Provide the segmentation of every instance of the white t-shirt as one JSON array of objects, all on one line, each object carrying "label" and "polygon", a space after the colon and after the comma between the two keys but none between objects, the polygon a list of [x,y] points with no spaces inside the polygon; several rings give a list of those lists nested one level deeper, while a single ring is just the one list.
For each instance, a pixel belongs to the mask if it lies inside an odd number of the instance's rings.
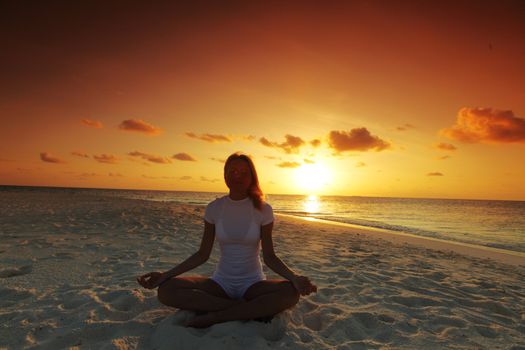
[{"label": "white t-shirt", "polygon": [[206,207],[204,219],[208,222],[215,225],[215,233],[220,246],[221,256],[215,272],[213,276],[223,279],[244,279],[257,277],[263,279],[264,277],[259,256],[260,248],[260,227],[268,224],[274,221],[273,210],[269,204],[264,202],[261,210],[256,209],[253,205],[252,201],[249,197],[242,200],[233,200],[228,196],[224,196],[213,201]]}]

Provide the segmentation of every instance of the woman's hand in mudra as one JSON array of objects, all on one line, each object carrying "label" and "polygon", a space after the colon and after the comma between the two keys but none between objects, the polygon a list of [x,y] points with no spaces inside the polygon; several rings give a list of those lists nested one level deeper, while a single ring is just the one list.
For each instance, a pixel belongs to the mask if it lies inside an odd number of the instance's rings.
[{"label": "woman's hand in mudra", "polygon": [[162,273],[158,272],[151,272],[138,277],[137,278],[137,282],[143,287],[149,289],[153,289],[157,287],[163,282],[166,280],[166,276]]},{"label": "woman's hand in mudra", "polygon": [[291,281],[291,282],[297,291],[302,295],[308,295],[314,292],[317,292],[317,286],[312,283],[308,277],[304,276],[295,276]]}]

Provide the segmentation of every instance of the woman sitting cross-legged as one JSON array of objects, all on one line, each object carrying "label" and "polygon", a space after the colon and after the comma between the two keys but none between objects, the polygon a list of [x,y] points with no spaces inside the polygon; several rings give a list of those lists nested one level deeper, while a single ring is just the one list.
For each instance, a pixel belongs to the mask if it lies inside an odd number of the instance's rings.
[{"label": "woman sitting cross-legged", "polygon": [[[297,275],[281,261],[274,252],[272,233],[274,217],[271,206],[264,201],[254,164],[249,156],[239,153],[233,153],[227,160],[224,167],[224,178],[230,194],[212,201],[206,208],[204,219],[204,232],[199,250],[190,257],[169,271],[163,272],[151,272],[137,278],[138,283],[149,290],[158,287],[158,297],[161,303],[184,310],[196,311],[198,315],[186,324],[191,327],[207,327],[217,323],[235,320],[250,320],[270,317],[293,306],[298,302],[300,295],[307,295],[318,290],[307,277]],[[197,276],[176,277],[199,266],[208,260],[216,237],[220,245],[221,256],[214,274],[209,278]],[[263,273],[259,255],[261,245],[263,253],[264,263],[272,270],[284,278],[284,280],[268,280]]]}]

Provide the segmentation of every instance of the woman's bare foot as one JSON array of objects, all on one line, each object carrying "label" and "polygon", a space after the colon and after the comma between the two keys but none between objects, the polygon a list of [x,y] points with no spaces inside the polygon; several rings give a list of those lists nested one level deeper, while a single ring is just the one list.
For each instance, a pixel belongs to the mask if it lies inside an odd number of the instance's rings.
[{"label": "woman's bare foot", "polygon": [[186,323],[186,327],[201,328],[206,328],[220,322],[219,320],[213,312],[211,312],[204,315],[197,316],[192,319]]}]

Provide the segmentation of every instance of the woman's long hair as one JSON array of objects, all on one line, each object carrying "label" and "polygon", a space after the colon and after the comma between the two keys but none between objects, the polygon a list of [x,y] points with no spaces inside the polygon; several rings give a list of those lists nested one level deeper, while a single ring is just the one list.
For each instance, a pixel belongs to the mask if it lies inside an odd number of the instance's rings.
[{"label": "woman's long hair", "polygon": [[250,197],[255,208],[261,211],[264,200],[264,195],[260,187],[260,186],[255,166],[251,158],[247,155],[240,152],[235,152],[228,157],[225,163],[224,168],[224,174],[226,174],[227,167],[231,161],[239,159],[245,161],[249,166],[251,172],[252,178],[252,182],[249,187],[247,195]]}]

